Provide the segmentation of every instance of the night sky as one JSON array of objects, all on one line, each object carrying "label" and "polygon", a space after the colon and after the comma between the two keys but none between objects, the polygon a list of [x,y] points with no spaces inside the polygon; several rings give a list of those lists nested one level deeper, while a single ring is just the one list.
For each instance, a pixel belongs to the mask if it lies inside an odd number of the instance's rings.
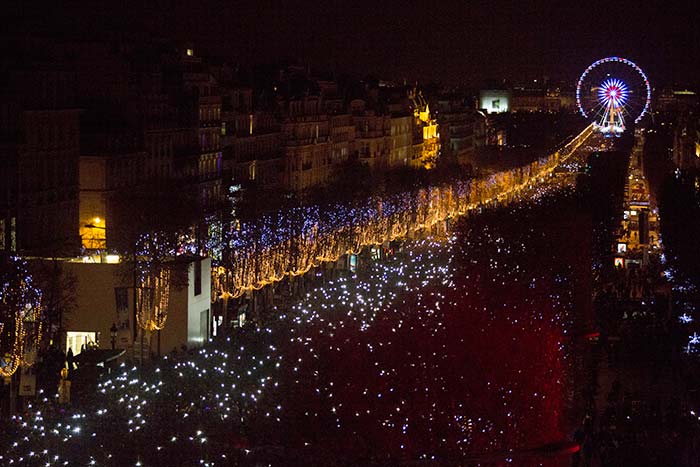
[{"label": "night sky", "polygon": [[146,28],[155,33],[193,41],[197,49],[218,55],[229,56],[244,64],[263,63],[286,59],[309,63],[316,68],[367,75],[374,74],[385,79],[435,80],[445,84],[481,85],[485,80],[550,78],[574,81],[588,64],[603,56],[618,55],[632,59],[645,69],[653,84],[664,85],[675,83],[697,85],[700,59],[700,7],[695,1],[673,2],[635,2],[617,1],[601,3],[490,0],[486,1],[444,0],[431,2],[399,0],[310,1],[165,0],[154,0],[147,2],[101,0],[84,9],[85,2],[48,2],[44,8],[36,8],[36,2],[11,16],[21,16],[28,30],[38,29],[39,25],[70,24],[73,29],[116,27]]}]

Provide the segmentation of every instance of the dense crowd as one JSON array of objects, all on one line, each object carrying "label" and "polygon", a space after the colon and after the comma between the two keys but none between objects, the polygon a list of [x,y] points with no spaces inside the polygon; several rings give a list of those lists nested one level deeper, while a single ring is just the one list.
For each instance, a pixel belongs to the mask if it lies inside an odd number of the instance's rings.
[{"label": "dense crowd", "polygon": [[286,464],[389,464],[401,461],[504,455],[513,457],[567,439],[566,417],[570,410],[569,343],[573,334],[571,314],[573,303],[572,281],[575,237],[553,248],[547,238],[568,225],[555,220],[569,215],[576,196],[567,192],[486,212],[458,224],[452,236],[397,243],[394,254],[377,261],[365,256],[356,272],[324,281],[287,308],[260,313],[256,322],[246,324],[228,341],[168,357],[141,368],[125,365],[103,378],[96,390],[72,406],[62,406],[49,394],[4,429],[8,448],[2,453],[3,462],[17,465],[72,464],[123,465],[209,465],[252,464],[264,460]]},{"label": "dense crowd", "polygon": [[[599,268],[595,286],[590,280],[591,264],[598,265],[610,231],[596,226],[609,212],[591,216],[589,196],[554,183],[529,201],[490,208],[453,224],[447,236],[393,242],[382,258],[362,253],[356,270],[338,274],[301,277],[303,293],[274,309],[259,310],[227,340],[173,354],[140,367],[125,364],[103,377],[94,391],[86,391],[71,405],[59,404],[54,394],[46,394],[3,429],[1,463],[12,465],[392,465],[415,462],[450,464],[464,458],[481,464],[570,465],[570,453],[581,447],[573,460],[581,465],[625,465],[644,451],[648,460],[689,458],[695,450],[697,417],[683,397],[652,397],[638,389],[646,385],[618,370],[641,358],[654,359],[672,352],[673,320],[662,320],[665,303],[655,295],[651,276]],[[646,386],[661,389],[669,371],[679,376],[688,370],[677,353],[673,365],[656,360]],[[596,286],[598,295],[593,311],[582,306]],[[591,328],[601,330],[597,343],[588,343]],[[591,242],[590,225],[600,240]],[[633,447],[641,443],[649,446],[641,452]]]},{"label": "dense crowd", "polygon": [[[662,197],[661,208],[665,247],[669,256],[658,250],[639,266],[620,268],[600,268],[597,278],[595,307],[596,327],[600,332],[599,339],[591,343],[591,360],[587,366],[587,382],[584,397],[586,409],[582,424],[574,433],[574,440],[582,445],[582,450],[574,458],[575,465],[598,466],[637,465],[641,466],[698,465],[700,457],[700,420],[696,411],[697,363],[692,332],[695,310],[692,298],[694,286],[687,275],[679,274],[683,262],[677,262],[679,250],[687,248],[675,235],[665,235],[679,228],[685,229],[685,222],[674,215],[681,211],[686,215],[687,208],[676,204],[684,202],[674,197]],[[611,232],[600,229],[601,245],[612,244]],[[657,166],[647,160],[653,176],[658,177],[653,168]],[[682,253],[686,261],[689,251]]]}]

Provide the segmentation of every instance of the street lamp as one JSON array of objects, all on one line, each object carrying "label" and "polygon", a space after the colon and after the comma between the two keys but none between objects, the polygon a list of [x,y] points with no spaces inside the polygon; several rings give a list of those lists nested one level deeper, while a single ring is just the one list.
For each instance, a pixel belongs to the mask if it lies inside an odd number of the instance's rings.
[{"label": "street lamp", "polygon": [[118,329],[117,328],[115,324],[116,323],[113,323],[110,329],[110,335],[112,351],[113,349],[114,351],[116,342]]},{"label": "street lamp", "polygon": [[102,224],[102,219],[99,217],[95,217],[91,219],[91,222],[89,222],[84,225],[86,228],[97,229],[106,230],[106,227],[103,225],[99,225]]},{"label": "street lamp", "polygon": [[94,217],[91,222],[85,223],[81,229],[82,243],[85,248],[89,250],[101,250],[106,248],[106,228],[104,220],[99,217]]}]

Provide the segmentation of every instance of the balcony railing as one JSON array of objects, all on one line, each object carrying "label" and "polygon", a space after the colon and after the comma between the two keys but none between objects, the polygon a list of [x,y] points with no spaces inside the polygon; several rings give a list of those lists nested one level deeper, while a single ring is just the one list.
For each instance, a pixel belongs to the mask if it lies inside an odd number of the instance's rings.
[{"label": "balcony railing", "polygon": [[288,146],[300,146],[324,143],[328,141],[328,136],[320,136],[318,137],[300,138],[288,137],[284,143]]}]

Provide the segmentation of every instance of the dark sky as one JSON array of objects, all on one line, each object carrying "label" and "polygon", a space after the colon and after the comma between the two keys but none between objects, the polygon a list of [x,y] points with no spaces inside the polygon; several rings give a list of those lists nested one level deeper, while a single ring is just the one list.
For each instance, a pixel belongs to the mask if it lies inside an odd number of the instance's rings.
[{"label": "dark sky", "polygon": [[[151,0],[147,2],[127,0],[109,1],[87,2],[88,8],[60,7],[49,17],[94,15],[93,23],[124,14],[132,25],[141,21],[161,33],[192,40],[198,48],[217,54],[233,56],[243,63],[268,62],[283,58],[294,59],[321,68],[365,74],[373,73],[390,79],[435,80],[450,84],[458,83],[479,84],[486,79],[510,79],[543,77],[573,80],[594,60],[609,55],[619,55],[633,60],[646,70],[652,83],[670,84],[674,81],[696,85],[700,72],[700,9],[695,0],[656,2],[616,0],[596,3],[570,1],[512,0],[469,1],[443,0],[424,1],[366,0],[326,1]],[[81,2],[72,1],[64,5],[75,5]]]}]

